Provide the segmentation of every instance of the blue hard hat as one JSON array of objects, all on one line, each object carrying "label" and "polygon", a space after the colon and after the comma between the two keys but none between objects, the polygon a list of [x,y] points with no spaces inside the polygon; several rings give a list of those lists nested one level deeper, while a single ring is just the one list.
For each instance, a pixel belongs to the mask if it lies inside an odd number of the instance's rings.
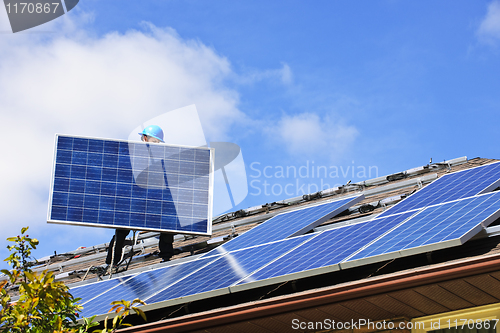
[{"label": "blue hard hat", "polygon": [[159,126],[155,125],[149,125],[151,126],[147,126],[141,133],[137,133],[140,135],[144,135],[153,137],[163,142],[163,132],[162,130]]}]

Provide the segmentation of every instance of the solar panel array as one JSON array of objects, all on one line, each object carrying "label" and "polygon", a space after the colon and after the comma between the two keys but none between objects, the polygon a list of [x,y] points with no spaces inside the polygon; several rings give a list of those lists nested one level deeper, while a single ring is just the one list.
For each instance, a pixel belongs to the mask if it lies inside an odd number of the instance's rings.
[{"label": "solar panel array", "polygon": [[213,158],[213,153],[208,147],[192,148],[148,143],[57,135],[52,183],[49,203],[48,222],[104,227],[196,234],[211,234]]},{"label": "solar panel array", "polygon": [[[329,270],[345,269],[367,264],[459,245],[478,233],[481,229],[500,217],[500,191],[475,197],[463,199],[454,202],[428,207],[423,209],[375,219],[365,222],[336,229],[328,230],[324,232],[272,262],[246,278],[246,280],[259,281],[273,278],[277,281],[276,277],[284,277],[291,280],[291,275],[333,265]],[[239,281],[240,286],[248,281]],[[235,292],[242,288],[234,288]]]},{"label": "solar panel array", "polygon": [[394,214],[417,209],[436,204],[447,202],[488,192],[500,186],[500,162],[489,164],[445,175],[424,187],[404,200],[398,203],[381,214],[381,216]]},{"label": "solar panel array", "polygon": [[410,219],[387,234],[377,240],[349,259],[353,260],[378,256],[391,253],[394,258],[403,255],[410,255],[415,253],[412,249],[420,248],[417,252],[428,251],[446,247],[460,245],[479,232],[482,228],[487,226],[497,218],[500,207],[500,192],[496,192],[463,199],[422,209]]},{"label": "solar panel array", "polygon": [[[249,277],[250,280],[260,280],[319,268],[332,265],[337,265],[342,261],[370,242],[405,220],[414,213],[406,213],[372,220],[339,228],[327,230],[321,233],[306,243],[274,261]],[[248,281],[240,281],[239,284],[245,283]]]},{"label": "solar panel array", "polygon": [[[434,184],[427,196],[416,196],[420,191],[395,206],[407,207],[407,211],[389,209],[383,214],[368,221],[310,234],[297,236],[297,232],[304,232],[321,219],[360,199],[356,198],[345,199],[279,215],[258,226],[255,233],[248,232],[225,244],[225,248],[221,255],[207,256],[197,260],[137,275],[125,281],[111,285],[109,290],[102,293],[103,287],[98,288],[86,298],[84,315],[105,314],[110,302],[125,296],[131,299],[138,297],[150,304],[144,310],[160,306],[177,303],[255,288],[261,286],[334,271],[419,253],[461,245],[500,216],[500,192],[484,193],[495,188],[500,177],[497,163],[489,165],[445,176],[446,182],[439,183],[447,186],[448,192]],[[464,179],[471,184],[466,190],[460,188],[459,183],[464,187]],[[413,199],[409,205],[400,205],[409,199]],[[290,221],[291,229],[287,230],[286,221]],[[270,232],[279,234],[268,238]],[[421,198],[421,203],[414,198]],[[235,242],[240,237],[240,243]]]},{"label": "solar panel array", "polygon": [[[146,300],[146,302],[155,303],[177,298],[229,287],[238,281],[244,279],[254,271],[258,269],[270,261],[297,246],[311,237],[309,234],[304,236],[287,239],[272,243],[264,244],[228,253],[216,261],[175,284],[170,288],[168,288]],[[250,282],[253,280],[244,280]]]},{"label": "solar panel array", "polygon": [[274,241],[302,234],[314,228],[325,221],[336,215],[337,215],[364,198],[363,194],[335,201],[280,214],[275,216],[235,238],[211,251],[207,255],[226,252],[234,250]]}]

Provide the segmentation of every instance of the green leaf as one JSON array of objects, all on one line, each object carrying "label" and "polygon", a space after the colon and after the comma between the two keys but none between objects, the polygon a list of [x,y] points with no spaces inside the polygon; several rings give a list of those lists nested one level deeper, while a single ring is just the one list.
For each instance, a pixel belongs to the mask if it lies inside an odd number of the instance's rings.
[{"label": "green leaf", "polygon": [[107,331],[107,324],[109,316],[106,316],[106,317],[104,321],[104,330]]},{"label": "green leaf", "polygon": [[22,282],[21,283],[21,284],[24,289],[28,295],[32,293],[32,290],[30,286],[29,285],[29,284]]},{"label": "green leaf", "polygon": [[21,234],[23,234],[30,228],[28,227],[23,227],[21,230]]},{"label": "green leaf", "polygon": [[147,321],[146,315],[145,314],[141,309],[136,307],[133,307],[131,308],[145,320],[143,321]]},{"label": "green leaf", "polygon": [[132,304],[139,303],[143,305],[147,305],[145,302],[138,298],[134,299],[132,302]]},{"label": "green leaf", "polygon": [[11,275],[10,271],[5,269],[4,269],[0,270],[0,272],[1,272],[6,275],[10,277]]},{"label": "green leaf", "polygon": [[35,278],[34,274],[30,272],[25,272],[25,276],[31,281],[34,282]]}]

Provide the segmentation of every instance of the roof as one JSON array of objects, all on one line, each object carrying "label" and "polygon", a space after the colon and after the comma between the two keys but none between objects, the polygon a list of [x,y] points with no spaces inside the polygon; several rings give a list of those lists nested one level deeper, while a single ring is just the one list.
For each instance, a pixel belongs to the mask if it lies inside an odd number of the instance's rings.
[{"label": "roof", "polygon": [[[484,285],[499,285],[500,274],[495,266],[500,258],[498,220],[474,239],[457,248],[445,249],[384,262],[371,264],[343,271],[331,272],[253,288],[239,293],[197,299],[173,304],[151,310],[148,314],[148,319],[159,322],[140,326],[141,329],[162,330],[166,328],[182,331],[202,329],[206,333],[208,327],[215,327],[214,332],[230,331],[236,328],[247,331],[239,326],[253,327],[266,327],[265,331],[281,332],[284,324],[289,329],[292,314],[308,320],[327,314],[334,318],[361,317],[376,320],[400,317],[407,318],[468,306],[472,304],[487,304],[500,301],[500,294],[485,290]],[[358,193],[364,194],[364,199],[347,210],[316,227],[315,231],[356,223],[369,219],[445,174],[487,164],[498,160],[480,158],[468,159],[464,157],[423,166],[382,177],[323,191],[226,214],[213,218],[213,237],[176,235],[174,245],[178,252],[169,263],[160,264],[160,259],[153,254],[157,249],[156,233],[140,233],[132,249],[139,252],[130,263],[126,272],[114,273],[115,277],[174,264],[181,261],[190,260],[235,236],[241,234],[277,214],[295,209],[309,206]],[[72,287],[108,278],[100,267],[104,264],[107,243],[92,247],[50,257],[36,269],[47,269],[59,271],[58,278]],[[451,279],[455,282],[443,287],[440,283]],[[470,282],[467,278],[472,275],[484,274]],[[463,300],[459,303],[453,298],[459,297]],[[137,331],[136,327],[124,331]],[[437,277],[432,282],[428,277]],[[126,247],[125,253],[132,248]]]}]

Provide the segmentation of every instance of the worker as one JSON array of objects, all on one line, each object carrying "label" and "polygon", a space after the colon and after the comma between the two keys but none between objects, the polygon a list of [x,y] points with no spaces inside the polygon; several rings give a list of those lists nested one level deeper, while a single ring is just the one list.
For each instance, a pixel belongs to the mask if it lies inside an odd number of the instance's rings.
[{"label": "worker", "polygon": [[[116,229],[115,234],[112,238],[109,245],[106,261],[106,264],[111,265],[113,259],[113,265],[117,265],[121,259],[124,244],[126,236],[129,234],[130,230],[126,229]],[[160,233],[159,242],[159,255],[162,259],[162,262],[169,261],[174,254],[173,243],[174,234],[168,233]],[[145,128],[139,135],[141,135],[141,141],[151,143],[163,143],[163,131],[158,125],[152,125]],[[113,248],[115,248],[113,256]]]}]

